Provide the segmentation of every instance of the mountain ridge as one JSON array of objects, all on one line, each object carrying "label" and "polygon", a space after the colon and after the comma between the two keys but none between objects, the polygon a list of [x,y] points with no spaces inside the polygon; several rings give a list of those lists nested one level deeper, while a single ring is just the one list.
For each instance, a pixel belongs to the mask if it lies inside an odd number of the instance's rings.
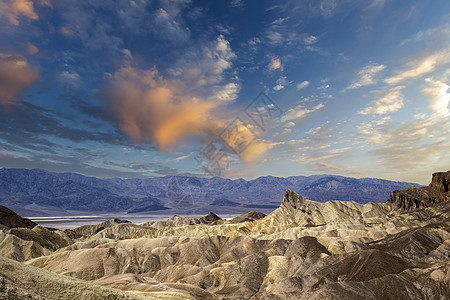
[{"label": "mountain ridge", "polygon": [[38,169],[15,169],[1,168],[0,173],[0,204],[11,208],[23,215],[42,215],[42,211],[54,209],[69,211],[99,212],[161,213],[174,214],[185,213],[202,214],[212,211],[219,213],[233,213],[238,214],[246,212],[248,208],[258,208],[267,213],[277,207],[281,200],[280,196],[289,188],[312,200],[322,202],[332,200],[354,200],[361,203],[374,202],[384,202],[393,190],[405,189],[419,186],[418,184],[370,178],[359,179],[335,175],[321,175],[280,177],[264,176],[248,181],[241,178],[233,180],[219,177],[206,178],[201,177],[170,176],[139,179],[102,178],[90,177],[74,173],[55,173]]}]

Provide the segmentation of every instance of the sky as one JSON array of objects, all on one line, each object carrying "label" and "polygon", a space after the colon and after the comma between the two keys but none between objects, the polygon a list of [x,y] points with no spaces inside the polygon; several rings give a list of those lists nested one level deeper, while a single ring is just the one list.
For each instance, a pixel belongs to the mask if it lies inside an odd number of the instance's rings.
[{"label": "sky", "polygon": [[91,176],[133,178],[173,175],[215,176],[250,179],[268,175],[284,177],[301,175],[332,174],[355,177],[372,177],[429,184],[432,172],[450,170],[450,1],[444,0],[318,0],[276,1],[104,0],[0,0],[0,167],[37,168],[60,172],[75,172]]}]

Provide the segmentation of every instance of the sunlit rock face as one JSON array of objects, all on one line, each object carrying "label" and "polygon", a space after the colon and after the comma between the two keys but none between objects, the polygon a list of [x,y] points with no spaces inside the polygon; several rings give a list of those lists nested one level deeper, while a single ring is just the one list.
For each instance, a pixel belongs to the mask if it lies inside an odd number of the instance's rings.
[{"label": "sunlit rock face", "polygon": [[449,191],[450,183],[450,171],[445,172],[438,172],[433,174],[431,183],[427,187],[412,188],[402,191],[397,190],[392,192],[391,196],[388,200],[388,202],[398,209],[407,210],[422,208],[431,206],[437,203],[448,201],[450,200],[450,195]]}]

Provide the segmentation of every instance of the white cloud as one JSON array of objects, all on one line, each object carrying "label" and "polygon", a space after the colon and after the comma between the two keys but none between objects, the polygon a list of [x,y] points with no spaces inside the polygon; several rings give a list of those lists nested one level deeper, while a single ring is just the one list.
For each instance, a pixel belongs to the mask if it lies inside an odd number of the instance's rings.
[{"label": "white cloud", "polygon": [[178,162],[179,161],[190,158],[190,157],[194,156],[194,154],[196,153],[192,152],[186,155],[180,156],[173,159]]},{"label": "white cloud", "polygon": [[219,87],[217,91],[215,92],[211,98],[211,100],[220,101],[234,101],[237,97],[240,89],[240,85],[237,83],[232,82],[220,87]]},{"label": "white cloud", "polygon": [[432,110],[438,114],[445,116],[450,116],[450,111],[449,107],[450,103],[450,93],[448,93],[449,85],[441,81],[435,81],[431,78],[427,78],[424,80],[428,83],[428,87],[424,88],[422,91],[428,98],[430,102],[430,106]]},{"label": "white cloud", "polygon": [[358,128],[358,133],[361,138],[361,144],[363,148],[369,149],[369,152],[379,158],[386,171],[400,173],[412,170],[432,169],[436,170],[449,163],[448,154],[448,150],[450,146],[450,124],[447,117],[428,116],[427,114],[414,115],[413,120],[398,124],[388,121],[385,122],[373,121],[369,123],[362,123]]},{"label": "white cloud", "polygon": [[364,109],[364,110],[357,112],[364,115],[371,114],[384,114],[397,111],[403,107],[403,102],[404,98],[402,92],[405,87],[403,86],[399,86],[391,88],[387,92],[387,93],[378,99],[372,102]]},{"label": "white cloud", "polygon": [[324,104],[321,103],[309,109],[302,105],[298,105],[294,108],[288,110],[282,118],[283,123],[284,121],[288,121],[304,117],[311,113],[316,111],[324,107]]},{"label": "white cloud", "polygon": [[297,89],[299,90],[304,88],[308,86],[310,83],[309,81],[304,81],[298,84],[297,85]]},{"label": "white cloud", "polygon": [[268,43],[274,45],[278,44],[282,44],[283,40],[283,35],[280,33],[276,31],[271,30],[267,32],[266,37],[268,41]]},{"label": "white cloud", "polygon": [[276,83],[278,84],[272,88],[277,91],[284,89],[287,85],[289,85],[294,81],[287,81],[287,77],[285,76],[281,76],[281,77],[277,79]]},{"label": "white cloud", "polygon": [[316,88],[319,89],[317,90],[324,91],[330,88],[331,86],[331,85],[327,83],[323,83],[320,87]]},{"label": "white cloud", "polygon": [[64,85],[70,86],[77,87],[81,85],[81,78],[78,73],[72,70],[68,70],[70,71],[65,71],[61,72],[58,76],[58,80]]},{"label": "white cloud", "polygon": [[450,49],[447,49],[422,58],[417,59],[408,63],[407,64],[405,69],[397,72],[397,74],[386,79],[385,78],[385,82],[392,85],[397,84],[405,80],[417,78],[428,73],[432,72],[439,66],[450,63]]},{"label": "white cloud", "polygon": [[291,121],[286,124],[285,125],[286,128],[288,128],[292,127],[296,125],[294,122]]},{"label": "white cloud", "polygon": [[364,67],[358,72],[357,77],[358,79],[352,82],[346,89],[355,89],[359,88],[363,86],[372,85],[376,83],[377,81],[377,75],[386,68],[386,66],[381,64],[374,63],[370,63],[370,64]]},{"label": "white cloud", "polygon": [[248,44],[252,46],[256,46],[257,44],[261,43],[261,41],[258,37],[255,37],[251,38],[248,42]]},{"label": "white cloud", "polygon": [[202,46],[191,49],[184,54],[185,55],[173,64],[177,67],[168,71],[171,75],[178,78],[186,85],[186,89],[193,94],[211,99],[215,97],[219,100],[234,100],[239,90],[239,84],[235,82],[239,79],[235,74],[231,78],[227,78],[227,74],[233,66],[233,61],[236,57],[228,41],[221,34],[217,39]]},{"label": "white cloud", "polygon": [[318,39],[316,36],[312,35],[307,35],[307,36],[303,38],[303,40],[306,45],[310,45],[315,43],[319,40]]}]

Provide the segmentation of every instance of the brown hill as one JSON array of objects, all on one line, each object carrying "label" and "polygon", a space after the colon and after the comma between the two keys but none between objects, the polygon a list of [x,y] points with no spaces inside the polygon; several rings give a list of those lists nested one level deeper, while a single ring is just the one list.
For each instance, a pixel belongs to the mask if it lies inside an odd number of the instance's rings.
[{"label": "brown hill", "polygon": [[22,227],[31,229],[35,226],[37,225],[37,224],[30,220],[26,218],[23,218],[17,214],[13,211],[4,206],[0,205],[0,225],[7,226],[5,227],[11,228]]}]

